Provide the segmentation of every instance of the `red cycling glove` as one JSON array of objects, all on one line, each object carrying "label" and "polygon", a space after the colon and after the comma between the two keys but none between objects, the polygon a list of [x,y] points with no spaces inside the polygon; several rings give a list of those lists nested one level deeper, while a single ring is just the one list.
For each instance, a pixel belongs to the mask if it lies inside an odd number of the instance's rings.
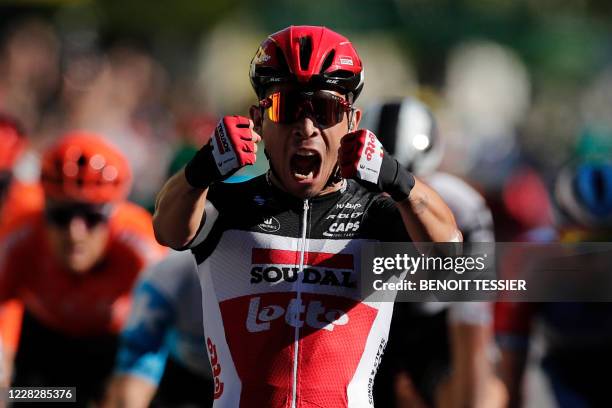
[{"label": "red cycling glove", "polygon": [[372,132],[366,129],[360,129],[347,134],[342,138],[339,153],[339,161],[342,177],[351,178],[371,189],[388,193],[396,201],[401,201],[407,198],[415,183],[415,177],[400,165],[392,156],[385,151],[381,143]]},{"label": "red cycling glove", "polygon": [[221,181],[229,177],[244,166],[254,164],[256,160],[253,137],[249,121],[246,117],[238,116],[224,116],[217,125],[209,143],[202,147],[185,167],[185,176],[189,184],[196,188],[206,188],[214,182]]}]

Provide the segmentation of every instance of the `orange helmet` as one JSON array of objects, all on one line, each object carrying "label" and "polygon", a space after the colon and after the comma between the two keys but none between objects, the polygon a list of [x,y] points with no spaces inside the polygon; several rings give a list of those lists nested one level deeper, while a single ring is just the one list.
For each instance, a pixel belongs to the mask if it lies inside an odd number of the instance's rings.
[{"label": "orange helmet", "polygon": [[123,200],[128,194],[130,189],[132,176],[130,166],[125,156],[95,133],[75,132],[63,136],[59,142],[45,152],[42,161],[41,180],[46,196],[54,199],[76,201],[87,203],[98,204]]},{"label": "orange helmet", "polygon": [[10,171],[15,164],[18,158],[25,148],[26,144],[25,135],[23,129],[16,119],[4,114],[0,114],[0,171]]}]

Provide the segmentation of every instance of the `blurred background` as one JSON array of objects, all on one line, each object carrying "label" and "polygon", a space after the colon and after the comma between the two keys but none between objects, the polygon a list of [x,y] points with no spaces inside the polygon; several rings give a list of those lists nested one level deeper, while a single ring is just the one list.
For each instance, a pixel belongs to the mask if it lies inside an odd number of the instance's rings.
[{"label": "blurred background", "polygon": [[[447,149],[442,169],[463,177],[485,194],[496,217],[497,240],[508,240],[516,234],[517,224],[547,222],[544,188],[563,163],[577,155],[608,154],[612,151],[612,117],[607,112],[612,103],[612,4],[602,0],[553,1],[519,0],[460,1],[442,0],[385,0],[369,1],[329,0],[323,3],[298,0],[246,1],[242,0],[174,1],[172,5],[146,1],[5,1],[0,8],[0,108],[24,121],[34,149],[19,168],[23,177],[36,177],[36,153],[66,129],[84,128],[100,132],[121,147],[133,163],[137,180],[131,198],[149,209],[174,157],[190,153],[185,143],[199,146],[220,115],[245,113],[255,98],[248,79],[248,64],[264,36],[292,24],[323,24],[351,38],[365,63],[366,84],[358,104],[362,107],[387,97],[418,96],[433,108]],[[262,173],[266,166],[262,157],[250,174]]]},{"label": "blurred background", "polygon": [[[136,181],[130,199],[150,209],[162,184],[207,138],[219,117],[228,114],[247,115],[249,105],[257,101],[248,79],[249,63],[264,36],[292,24],[325,25],[349,37],[355,45],[365,65],[365,88],[356,105],[364,108],[381,99],[417,96],[434,111],[446,149],[441,169],[461,177],[483,194],[493,213],[496,241],[511,241],[523,232],[552,224],[555,216],[548,197],[557,174],[564,163],[582,158],[612,158],[612,2],[601,0],[360,0],[268,0],[224,0],[156,2],[141,0],[33,0],[25,1],[3,1],[0,7],[0,110],[21,119],[30,139],[30,150],[17,166],[17,177],[27,180],[37,179],[39,152],[66,131],[78,128],[96,131],[115,143],[130,158]],[[235,180],[265,172],[267,165],[262,154],[255,166],[240,173]],[[531,393],[531,406],[546,406],[547,392]],[[534,368],[530,384],[533,389],[545,387]]]}]

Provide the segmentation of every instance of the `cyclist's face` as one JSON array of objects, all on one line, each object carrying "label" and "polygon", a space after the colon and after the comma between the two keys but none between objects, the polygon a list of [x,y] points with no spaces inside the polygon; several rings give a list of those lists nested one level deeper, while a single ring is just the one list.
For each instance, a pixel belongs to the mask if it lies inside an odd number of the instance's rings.
[{"label": "cyclist's face", "polygon": [[65,203],[47,203],[46,212],[47,230],[51,249],[58,260],[70,271],[79,274],[87,272],[101,260],[105,253],[109,235],[108,218],[109,208],[103,210],[99,207],[77,206]]},{"label": "cyclist's face", "polygon": [[[265,110],[262,117],[260,108],[256,106],[251,107],[251,116],[255,124],[255,131],[261,134],[264,141],[266,150],[277,177],[277,181],[283,189],[296,196],[303,198],[315,196],[333,190],[335,187],[326,187],[326,183],[336,168],[337,158],[341,139],[349,130],[349,115],[346,111],[337,116],[340,120],[336,123],[336,116],[331,114],[333,110],[326,116],[321,117],[325,110],[327,96],[344,100],[344,96],[331,91],[322,91],[314,93],[314,97],[322,97],[319,101],[314,101],[300,112],[299,117],[289,123],[278,123],[272,120],[270,112],[271,108]],[[288,92],[294,90],[288,86],[284,85],[270,89],[268,95],[278,92]],[[353,116],[353,130],[357,127],[362,112],[356,110]],[[332,123],[327,125],[319,123],[327,121]],[[320,108],[318,112],[314,112],[315,107]]]}]

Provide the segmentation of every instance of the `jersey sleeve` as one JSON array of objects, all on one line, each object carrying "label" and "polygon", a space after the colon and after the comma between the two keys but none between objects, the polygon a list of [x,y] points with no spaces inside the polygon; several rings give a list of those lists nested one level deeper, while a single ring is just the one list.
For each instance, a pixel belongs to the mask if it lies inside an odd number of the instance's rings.
[{"label": "jersey sleeve", "polygon": [[209,236],[220,215],[220,209],[224,208],[224,202],[228,195],[226,184],[222,183],[214,183],[209,188],[207,195],[205,206],[205,213],[202,219],[198,230],[194,238],[184,247],[180,250],[192,249],[192,250],[202,244]]},{"label": "jersey sleeve", "polygon": [[132,308],[126,325],[121,333],[119,349],[117,353],[115,370],[116,374],[133,375],[144,379],[155,385],[159,384],[166,364],[168,353],[164,340],[169,328],[172,324],[174,313],[174,307],[156,287],[147,276],[138,283],[134,291]]},{"label": "jersey sleeve", "polygon": [[122,332],[120,346],[117,361],[117,372],[139,376],[157,385],[161,379],[167,358],[171,350],[170,339],[172,331],[176,328],[179,312],[179,302],[184,302],[184,286],[193,284],[196,269],[195,260],[190,253],[172,251],[165,259],[149,267],[143,274],[134,291],[133,298],[133,306],[127,323]]}]

